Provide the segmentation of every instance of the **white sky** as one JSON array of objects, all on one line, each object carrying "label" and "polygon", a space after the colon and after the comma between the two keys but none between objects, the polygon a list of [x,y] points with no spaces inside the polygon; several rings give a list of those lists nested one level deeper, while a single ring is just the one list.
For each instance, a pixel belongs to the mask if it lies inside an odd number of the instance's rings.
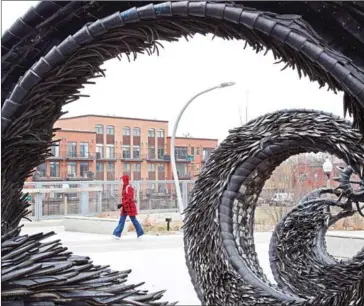
[{"label": "white sky", "polygon": [[[240,118],[245,122],[245,107],[248,99],[248,119],[252,119],[267,112],[290,108],[303,108],[324,110],[342,116],[342,93],[337,95],[324,89],[319,89],[318,83],[310,83],[308,79],[299,80],[297,72],[288,68],[284,71],[279,71],[285,64],[273,65],[273,55],[256,54],[250,49],[243,50],[244,41],[225,41],[197,36],[189,42],[182,40],[176,43],[163,43],[165,48],[160,50],[160,55],[140,55],[135,62],[129,63],[125,57],[120,62],[116,58],[105,63],[106,78],[96,80],[97,84],[87,86],[83,92],[92,96],[80,100],[64,108],[70,115],[93,114],[111,115],[166,120],[170,121],[169,129],[171,133],[176,116],[187,100],[197,93],[225,81],[236,81],[235,86],[211,92],[197,99],[187,110],[179,125],[178,134],[190,133],[194,137],[205,137],[223,139],[227,136],[228,130],[240,125]],[[6,29],[31,6],[37,1],[2,1],[2,32]]]}]

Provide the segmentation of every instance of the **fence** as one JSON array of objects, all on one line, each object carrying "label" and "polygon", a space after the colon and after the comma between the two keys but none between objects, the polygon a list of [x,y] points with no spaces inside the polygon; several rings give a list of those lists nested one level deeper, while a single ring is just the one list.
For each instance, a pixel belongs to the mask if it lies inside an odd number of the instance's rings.
[{"label": "fence", "polygon": [[[67,215],[73,215],[92,216],[104,212],[117,211],[117,206],[121,201],[121,191],[122,185],[120,181],[55,181],[51,182],[28,182],[24,184],[23,192],[29,194],[28,201],[30,205],[31,215],[32,219],[37,220],[52,218],[58,218]],[[163,212],[178,212],[178,204],[174,181],[136,181],[131,183],[135,191],[135,198],[138,210],[142,213],[150,213],[154,211]],[[185,208],[189,201],[194,182],[192,181],[180,181],[180,187],[182,191],[183,204]]]},{"label": "fence", "polygon": [[[120,181],[49,181],[45,182],[29,182],[25,183],[23,193],[29,193],[28,201],[31,205],[31,217],[36,220],[51,218],[58,218],[67,215],[93,216],[105,212],[117,211],[117,206],[121,201],[121,192],[122,185]],[[135,181],[130,183],[134,186],[136,203],[139,212],[143,213],[164,212],[179,212],[175,186],[173,181]],[[290,206],[297,202],[296,195],[283,190],[264,188],[257,202],[257,205]],[[194,182],[187,180],[180,180],[180,186],[182,193],[183,204],[186,208],[189,201]]]}]

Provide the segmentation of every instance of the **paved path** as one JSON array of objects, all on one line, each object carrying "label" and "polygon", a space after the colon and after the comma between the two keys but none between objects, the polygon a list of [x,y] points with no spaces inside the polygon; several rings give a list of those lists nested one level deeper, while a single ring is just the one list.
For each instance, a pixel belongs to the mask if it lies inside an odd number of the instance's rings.
[{"label": "paved path", "polygon": [[[151,236],[146,235],[140,240],[133,234],[127,234],[121,241],[111,239],[111,236],[95,234],[65,232],[63,226],[41,227],[26,227],[21,232],[30,234],[34,233],[54,231],[58,234],[48,239],[62,239],[63,244],[76,254],[89,256],[95,264],[106,264],[110,265],[112,269],[119,270],[131,269],[133,270],[129,277],[130,281],[136,283],[146,281],[144,287],[149,290],[161,290],[166,289],[165,300],[174,301],[179,301],[179,305],[200,305],[191,283],[190,278],[185,263],[183,247],[182,235]],[[263,269],[269,272],[268,255],[268,245],[266,242],[270,235],[269,233],[258,233],[256,237],[257,247],[257,251],[261,258]]]},{"label": "paved path", "polygon": [[[30,234],[34,233],[54,231],[58,234],[48,239],[62,239],[63,244],[76,254],[89,256],[95,264],[108,264],[113,270],[122,270],[131,269],[133,270],[129,277],[130,282],[137,283],[145,281],[144,289],[155,291],[166,289],[165,300],[172,301],[179,301],[179,305],[200,305],[193,288],[190,279],[185,263],[183,247],[182,235],[167,235],[159,236],[145,235],[140,239],[136,239],[135,233],[129,233],[120,240],[112,240],[111,236],[107,235],[69,232],[64,231],[64,226],[57,225],[40,227],[30,226],[25,226],[21,232]],[[255,233],[256,250],[262,267],[270,280],[272,277],[269,266],[268,255],[268,247],[271,233],[263,232]],[[363,237],[364,232],[354,234]],[[342,234],[345,232],[334,232],[337,234]]]}]

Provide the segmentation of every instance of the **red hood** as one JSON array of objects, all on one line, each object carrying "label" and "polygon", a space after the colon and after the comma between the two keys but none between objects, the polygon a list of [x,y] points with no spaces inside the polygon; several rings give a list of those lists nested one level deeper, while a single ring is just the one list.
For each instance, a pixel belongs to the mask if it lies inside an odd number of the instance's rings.
[{"label": "red hood", "polygon": [[123,182],[124,185],[129,185],[129,181],[130,179],[128,175],[123,175],[121,178]]}]

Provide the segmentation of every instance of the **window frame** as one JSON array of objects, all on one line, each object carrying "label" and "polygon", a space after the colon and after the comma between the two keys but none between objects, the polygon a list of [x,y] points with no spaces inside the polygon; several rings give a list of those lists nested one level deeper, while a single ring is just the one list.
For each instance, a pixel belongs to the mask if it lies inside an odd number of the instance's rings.
[{"label": "window frame", "polygon": [[[155,138],[156,133],[155,135],[155,129],[154,128],[150,128],[149,130],[148,128],[148,138]],[[150,132],[152,132],[152,136],[151,133]]]},{"label": "window frame", "polygon": [[[133,172],[141,172],[141,163],[134,163]],[[139,170],[136,170],[136,166],[140,167],[139,168]]]},{"label": "window frame", "polygon": [[[131,173],[131,163],[127,162],[129,163],[123,163],[123,172]],[[127,166],[129,167],[126,167]],[[126,169],[127,168],[129,169]]]},{"label": "window frame", "polygon": [[[50,162],[50,175],[48,176],[58,178],[60,177],[60,162],[56,161],[52,162]],[[56,175],[57,176],[52,176],[52,165],[58,165],[58,176]]]},{"label": "window frame", "polygon": [[[138,137],[142,136],[141,135],[141,129],[138,127],[133,127],[133,136]],[[135,133],[136,129],[138,131],[137,134]]]},{"label": "window frame", "polygon": [[[164,138],[165,137],[165,133],[164,129],[158,129],[157,132],[157,138]],[[161,132],[161,136],[160,134]]]},{"label": "window frame", "polygon": [[[153,163],[148,163],[148,172],[155,172],[155,164]],[[154,169],[150,170],[150,165],[152,169],[153,168]]]},{"label": "window frame", "polygon": [[[125,136],[129,136],[130,138],[131,134],[131,130],[129,126],[124,126],[122,130],[122,135]],[[128,133],[125,132],[128,131]]]},{"label": "window frame", "polygon": [[[104,133],[104,125],[100,124],[96,124],[95,126],[95,130],[96,134],[103,135]],[[101,128],[102,130],[102,132],[100,133],[98,132],[98,128]]]},{"label": "window frame", "polygon": [[[115,135],[115,126],[111,125],[107,125],[106,128],[106,134],[109,135]],[[113,133],[109,133],[110,129],[112,132]]]}]

